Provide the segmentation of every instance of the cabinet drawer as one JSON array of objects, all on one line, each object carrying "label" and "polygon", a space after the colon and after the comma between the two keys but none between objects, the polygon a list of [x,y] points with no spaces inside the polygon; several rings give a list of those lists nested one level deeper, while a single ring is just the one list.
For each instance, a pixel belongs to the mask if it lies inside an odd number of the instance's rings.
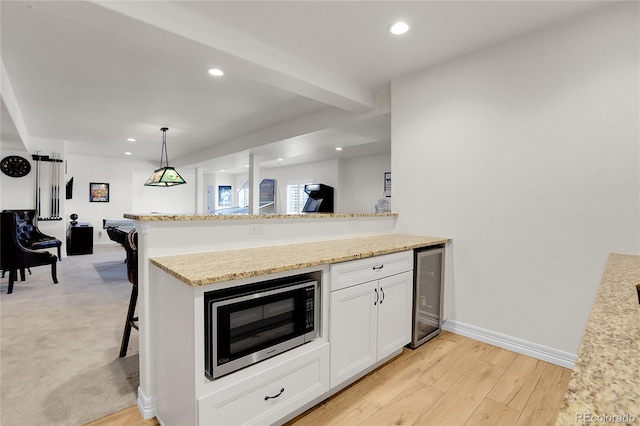
[{"label": "cabinet drawer", "polygon": [[257,374],[234,383],[198,399],[198,425],[207,425],[270,424],[276,422],[288,414],[329,390],[329,345],[325,344],[316,349],[293,358],[281,355],[283,362]]},{"label": "cabinet drawer", "polygon": [[368,281],[377,280],[389,276],[409,271],[413,269],[413,250],[383,255],[341,263],[331,265],[331,279],[330,283],[331,291],[335,291]]}]

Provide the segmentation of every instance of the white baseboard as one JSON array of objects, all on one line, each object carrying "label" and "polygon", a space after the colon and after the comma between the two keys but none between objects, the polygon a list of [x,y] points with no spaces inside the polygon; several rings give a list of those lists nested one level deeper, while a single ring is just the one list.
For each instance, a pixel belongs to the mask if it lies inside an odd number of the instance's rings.
[{"label": "white baseboard", "polygon": [[572,369],[576,361],[577,355],[555,349],[510,336],[451,320],[445,320],[441,329],[454,333],[522,354],[567,368]]},{"label": "white baseboard", "polygon": [[144,419],[152,418],[156,416],[156,412],[157,406],[156,397],[147,397],[144,393],[140,387],[138,387],[138,392],[137,405]]}]

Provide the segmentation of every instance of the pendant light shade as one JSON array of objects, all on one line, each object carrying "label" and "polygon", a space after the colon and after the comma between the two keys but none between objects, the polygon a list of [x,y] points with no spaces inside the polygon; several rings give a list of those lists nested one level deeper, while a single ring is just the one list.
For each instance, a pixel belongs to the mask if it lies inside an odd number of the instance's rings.
[{"label": "pendant light shade", "polygon": [[[169,129],[165,127],[161,128],[163,134],[163,140],[160,164],[160,168],[156,169],[143,186],[156,186],[167,187],[186,183],[186,182],[175,169],[174,167],[170,167],[168,163],[168,157],[166,145],[166,133]],[[163,158],[165,160],[165,164],[163,167]]]}]

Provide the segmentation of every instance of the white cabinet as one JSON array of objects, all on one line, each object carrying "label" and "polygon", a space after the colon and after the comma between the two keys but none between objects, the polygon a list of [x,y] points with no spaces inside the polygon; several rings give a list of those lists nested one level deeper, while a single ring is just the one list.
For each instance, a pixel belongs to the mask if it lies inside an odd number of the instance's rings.
[{"label": "white cabinet", "polygon": [[[413,288],[413,250],[329,265],[299,269],[296,274],[321,273],[320,338],[212,381],[206,378],[204,372],[204,297],[210,286],[189,287],[156,266],[150,267],[150,278],[161,291],[154,293],[154,320],[157,334],[153,348],[156,352],[157,417],[162,425],[197,425],[202,426],[248,424],[278,424],[336,392],[343,386],[401,351],[402,347],[410,342]],[[233,285],[244,285],[267,279],[285,278],[294,274],[288,270],[263,277],[252,277],[235,281]]]},{"label": "white cabinet", "polygon": [[331,276],[331,291],[337,290],[366,282],[375,280],[407,271],[413,270],[413,251],[405,251],[396,253],[383,255],[340,263],[332,264],[330,272]]},{"label": "white cabinet", "polygon": [[[331,388],[335,387],[395,352],[411,341],[412,285],[413,281],[412,266],[413,255],[411,251],[333,265],[331,271],[330,318],[331,372]],[[359,282],[355,277],[365,280]]]},{"label": "white cabinet", "polygon": [[381,300],[378,304],[377,343],[377,359],[382,359],[409,343],[411,339],[412,332],[411,325],[413,286],[413,275],[411,271],[399,274],[379,280],[379,287],[381,295]]},{"label": "white cabinet", "polygon": [[[321,401],[330,388],[330,346],[325,336],[329,332],[323,330],[328,327],[328,298],[329,266],[319,269],[315,267],[296,270],[295,275],[303,274],[318,275],[318,281],[327,283],[326,288],[322,286],[321,319],[321,335],[314,340],[277,355],[210,381],[205,375],[205,294],[216,286],[191,287],[156,266],[151,266],[150,275],[155,285],[163,289],[155,294],[154,314],[155,326],[158,332],[153,349],[157,352],[155,373],[157,394],[157,407],[156,416],[161,425],[172,426],[196,425],[201,426],[224,426],[242,424],[277,424],[309,404]],[[235,281],[232,285],[248,285],[271,279],[288,278],[295,274],[290,271],[284,271],[266,276],[252,277]]]},{"label": "white cabinet", "polygon": [[376,362],[377,343],[377,327],[378,309],[375,301],[374,288],[377,292],[377,281],[374,281],[332,292],[330,296],[330,334],[331,356],[331,388],[372,365]]}]

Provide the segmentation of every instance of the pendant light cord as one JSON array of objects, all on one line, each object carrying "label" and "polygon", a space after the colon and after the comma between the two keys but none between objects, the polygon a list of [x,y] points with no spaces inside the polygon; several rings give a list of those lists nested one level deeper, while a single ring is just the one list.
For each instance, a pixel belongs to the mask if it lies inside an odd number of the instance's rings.
[{"label": "pendant light cord", "polygon": [[166,133],[169,129],[165,127],[160,129],[163,133],[162,137],[163,141],[161,155],[160,167],[164,167],[162,166],[162,162],[163,156],[166,160],[166,167],[168,167],[169,166],[167,149],[166,144]]}]

